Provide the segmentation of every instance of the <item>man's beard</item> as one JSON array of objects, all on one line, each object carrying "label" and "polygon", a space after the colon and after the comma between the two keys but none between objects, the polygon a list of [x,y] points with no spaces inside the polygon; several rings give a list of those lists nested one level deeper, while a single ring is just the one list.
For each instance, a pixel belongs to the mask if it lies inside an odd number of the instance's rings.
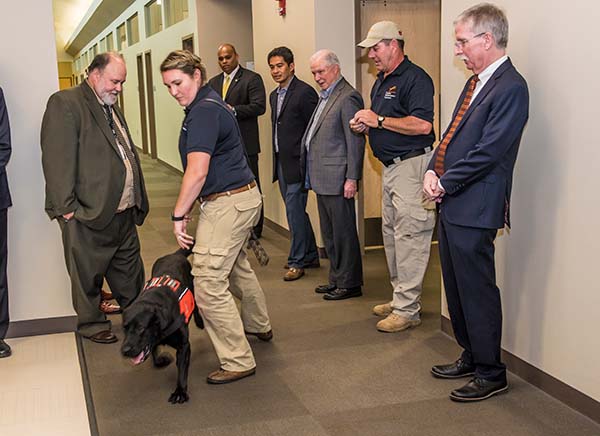
[{"label": "man's beard", "polygon": [[101,100],[106,104],[110,106],[114,105],[117,101],[117,95],[110,93],[106,93],[101,96]]}]

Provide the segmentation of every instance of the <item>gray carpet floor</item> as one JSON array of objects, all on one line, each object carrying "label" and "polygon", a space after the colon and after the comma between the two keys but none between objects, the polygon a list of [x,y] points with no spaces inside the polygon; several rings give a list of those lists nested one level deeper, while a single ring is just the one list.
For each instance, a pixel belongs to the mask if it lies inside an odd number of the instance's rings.
[{"label": "gray carpet floor", "polygon": [[[205,382],[206,374],[218,368],[218,362],[206,333],[190,325],[192,353],[189,380],[190,401],[182,405],[170,405],[167,400],[175,385],[176,371],[174,364],[158,371],[148,362],[134,368],[119,353],[120,344],[100,345],[83,340],[83,346],[99,434],[103,436],[196,435],[259,436],[442,435],[480,436],[525,435],[529,436],[600,435],[600,426],[515,376],[509,375],[510,392],[480,403],[458,404],[447,399],[449,391],[464,384],[465,380],[449,381],[434,379],[429,372],[430,365],[452,361],[459,355],[459,349],[453,340],[440,331],[440,272],[436,246],[432,247],[432,255],[424,287],[422,325],[406,332],[391,334],[376,332],[375,325],[378,318],[371,314],[371,306],[390,299],[391,293],[383,250],[370,250],[364,255],[365,283],[363,297],[337,302],[325,301],[313,291],[315,285],[327,282],[328,261],[323,261],[321,268],[307,270],[306,277],[294,282],[282,281],[289,241],[267,227],[261,240],[271,259],[268,267],[260,267],[250,255],[266,295],[275,337],[269,344],[250,338],[258,365],[256,375],[229,385],[213,386]],[[159,164],[144,158],[145,175],[151,198],[151,213],[140,232],[147,275],[155,258],[175,250],[169,215],[177,194],[180,177]],[[121,339],[120,316],[112,316],[115,331]]]}]

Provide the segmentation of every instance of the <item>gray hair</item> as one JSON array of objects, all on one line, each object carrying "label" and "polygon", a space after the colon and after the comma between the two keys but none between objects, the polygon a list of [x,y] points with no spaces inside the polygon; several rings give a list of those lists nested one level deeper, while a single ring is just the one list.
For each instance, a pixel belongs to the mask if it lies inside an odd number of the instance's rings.
[{"label": "gray hair", "polygon": [[120,53],[112,51],[114,52],[104,52],[96,55],[86,70],[85,70],[88,76],[97,69],[100,74],[112,60],[119,60],[125,62],[123,57]]},{"label": "gray hair", "polygon": [[503,10],[493,4],[487,3],[480,3],[462,12],[454,22],[454,25],[461,23],[470,24],[472,31],[477,34],[487,32],[491,33],[495,40],[497,48],[506,48],[508,41],[508,20]]},{"label": "gray hair", "polygon": [[328,49],[321,49],[314,53],[310,58],[310,63],[316,62],[317,60],[322,58],[326,62],[326,66],[337,65],[341,69],[340,61],[338,57],[332,50]]}]

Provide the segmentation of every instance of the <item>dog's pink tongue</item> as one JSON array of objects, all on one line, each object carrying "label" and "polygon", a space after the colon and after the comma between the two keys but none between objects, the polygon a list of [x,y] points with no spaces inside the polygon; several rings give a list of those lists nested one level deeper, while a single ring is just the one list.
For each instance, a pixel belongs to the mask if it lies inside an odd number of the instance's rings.
[{"label": "dog's pink tongue", "polygon": [[134,365],[138,365],[139,364],[143,361],[144,355],[144,351],[142,350],[139,355],[134,358],[131,359],[131,361]]}]

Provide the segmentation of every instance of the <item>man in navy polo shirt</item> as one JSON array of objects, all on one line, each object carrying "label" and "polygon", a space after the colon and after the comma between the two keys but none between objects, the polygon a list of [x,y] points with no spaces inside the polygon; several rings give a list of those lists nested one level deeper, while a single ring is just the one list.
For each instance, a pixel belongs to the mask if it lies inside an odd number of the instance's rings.
[{"label": "man in navy polo shirt", "polygon": [[350,123],[353,131],[367,133],[374,154],[384,165],[382,180],[382,231],[393,294],[392,301],[373,307],[373,313],[384,318],[377,323],[377,329],[384,332],[398,332],[420,324],[420,300],[423,280],[428,262],[435,215],[433,203],[424,201],[421,182],[432,154],[432,145],[435,139],[433,127],[434,89],[432,80],[424,70],[411,62],[404,53],[404,42],[402,34],[394,22],[382,21],[372,25],[365,40],[357,45],[369,49],[368,55],[374,62],[379,74],[371,92],[372,108],[358,111]]}]

